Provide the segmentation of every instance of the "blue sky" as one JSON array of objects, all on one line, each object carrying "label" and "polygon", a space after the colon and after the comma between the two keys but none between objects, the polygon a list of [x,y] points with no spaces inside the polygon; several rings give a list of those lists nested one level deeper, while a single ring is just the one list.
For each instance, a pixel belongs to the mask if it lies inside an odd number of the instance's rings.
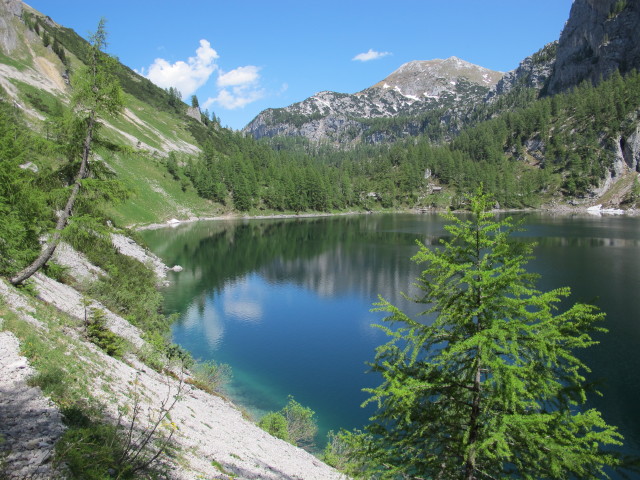
[{"label": "blue sky", "polygon": [[216,114],[225,126],[241,129],[263,109],[290,105],[323,90],[354,93],[377,83],[406,62],[454,56],[490,69],[508,71],[516,67],[521,60],[557,38],[569,16],[572,0],[340,0],[270,0],[184,0],[180,2],[162,0],[26,0],[29,5],[86,38],[102,17],[106,17],[109,36],[108,52],[118,57],[121,62],[147,76],[164,88],[175,85],[187,98],[196,93],[200,104]]}]

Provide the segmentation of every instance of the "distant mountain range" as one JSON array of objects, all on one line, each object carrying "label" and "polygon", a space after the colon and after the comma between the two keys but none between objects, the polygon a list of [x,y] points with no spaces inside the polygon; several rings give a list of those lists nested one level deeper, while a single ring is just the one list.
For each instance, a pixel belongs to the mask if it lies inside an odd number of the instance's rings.
[{"label": "distant mountain range", "polygon": [[[537,89],[540,95],[554,94],[567,90],[585,80],[594,83],[618,70],[623,74],[640,67],[640,44],[637,33],[640,29],[640,2],[636,0],[574,0],[570,17],[558,42],[551,43],[521,62],[518,68],[505,74],[484,68],[454,57],[443,60],[415,61],[404,64],[382,81],[357,93],[349,94],[324,91],[284,108],[264,110],[243,129],[256,138],[284,136],[303,137],[315,142],[323,142],[344,147],[360,143],[383,143],[403,137],[424,133],[429,123],[440,122],[445,123],[452,136],[465,126],[466,118],[477,105],[494,101],[517,86]],[[376,126],[375,119],[394,119],[396,128],[393,136]]]},{"label": "distant mountain range", "polygon": [[317,93],[301,102],[279,109],[268,109],[260,113],[244,130],[257,138],[281,135],[292,136],[303,136],[313,141],[328,141],[336,143],[348,143],[359,139],[367,129],[367,120],[382,118],[415,117],[430,111],[441,109],[454,109],[469,106],[483,99],[502,77],[503,73],[487,69],[454,57],[443,59],[407,62],[383,80],[355,94],[348,94],[326,91]]}]

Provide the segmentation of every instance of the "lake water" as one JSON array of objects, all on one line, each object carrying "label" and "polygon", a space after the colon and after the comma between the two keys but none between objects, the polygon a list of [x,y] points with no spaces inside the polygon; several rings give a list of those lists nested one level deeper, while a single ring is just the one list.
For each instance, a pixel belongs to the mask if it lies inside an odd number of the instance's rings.
[{"label": "lake water", "polygon": [[[371,326],[384,316],[370,311],[379,294],[413,315],[419,312],[419,307],[403,298],[399,292],[413,293],[412,283],[422,270],[409,259],[417,251],[416,240],[435,245],[444,236],[443,221],[438,215],[377,214],[318,218],[216,221],[200,222],[141,232],[149,247],[169,265],[180,264],[185,270],[170,274],[171,285],[164,290],[166,312],[180,314],[173,329],[174,341],[187,349],[199,360],[211,359],[232,365],[234,377],[228,389],[229,396],[256,416],[284,407],[288,395],[316,411],[320,427],[320,448],[324,443],[324,434],[331,429],[363,427],[371,411],[359,407],[367,397],[360,389],[379,383],[374,375],[365,373],[378,345],[386,341],[385,335]],[[537,242],[530,268],[543,276],[537,285],[542,291],[569,285],[572,290],[571,302],[584,301],[594,303],[608,314],[604,325],[610,333],[597,336],[601,343],[580,354],[592,370],[587,379],[600,382],[601,397],[591,397],[589,403],[602,411],[607,422],[618,426],[625,437],[625,450],[640,454],[640,218],[551,215],[523,214],[525,230],[517,235],[518,240]]]}]

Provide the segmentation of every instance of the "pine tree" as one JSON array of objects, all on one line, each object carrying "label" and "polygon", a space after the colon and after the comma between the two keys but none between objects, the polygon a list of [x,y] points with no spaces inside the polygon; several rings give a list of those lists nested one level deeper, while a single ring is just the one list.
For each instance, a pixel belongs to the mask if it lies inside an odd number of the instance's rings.
[{"label": "pine tree", "polygon": [[489,211],[492,202],[480,191],[471,199],[472,213],[470,220],[447,215],[450,238],[433,251],[422,245],[414,261],[428,265],[419,278],[418,285],[424,293],[416,301],[426,304],[425,319],[414,320],[382,298],[378,310],[392,313],[383,329],[392,339],[378,349],[372,370],[382,375],[382,385],[367,390],[378,409],[368,430],[371,440],[368,456],[377,460],[381,477],[457,479],[526,478],[603,478],[603,466],[616,466],[617,458],[603,450],[608,446],[622,444],[616,428],[606,424],[597,410],[582,408],[586,398],[583,373],[587,368],[575,355],[575,350],[595,344],[589,333],[604,330],[594,324],[605,316],[590,305],[576,304],[562,313],[557,312],[559,302],[570,295],[568,287],[541,293],[535,286],[536,275],[525,271],[533,246],[510,241],[509,236],[516,229],[510,219],[496,220]]}]

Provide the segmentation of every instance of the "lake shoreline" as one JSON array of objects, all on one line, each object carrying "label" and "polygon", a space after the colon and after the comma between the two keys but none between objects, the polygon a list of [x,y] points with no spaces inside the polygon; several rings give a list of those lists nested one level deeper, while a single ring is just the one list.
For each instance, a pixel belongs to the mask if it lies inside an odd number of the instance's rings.
[{"label": "lake shoreline", "polygon": [[[311,212],[295,214],[244,215],[236,213],[207,217],[194,217],[182,220],[174,218],[162,223],[153,223],[145,225],[132,225],[128,227],[136,231],[151,230],[175,226],[202,221],[227,221],[273,219],[314,218],[361,215],[399,213],[414,214],[418,215],[425,214],[439,214],[448,212],[449,210],[434,208],[422,209],[412,208],[408,209],[372,211],[352,211],[331,213],[323,212]],[[593,207],[564,205],[549,205],[537,208],[513,209],[499,209],[491,210],[496,213],[542,213],[562,215],[568,215],[583,214],[591,216],[613,215],[636,216],[640,215],[640,209],[622,210],[622,213],[612,213],[605,210],[601,211],[589,211]],[[465,213],[465,210],[453,210],[452,213]]]}]

